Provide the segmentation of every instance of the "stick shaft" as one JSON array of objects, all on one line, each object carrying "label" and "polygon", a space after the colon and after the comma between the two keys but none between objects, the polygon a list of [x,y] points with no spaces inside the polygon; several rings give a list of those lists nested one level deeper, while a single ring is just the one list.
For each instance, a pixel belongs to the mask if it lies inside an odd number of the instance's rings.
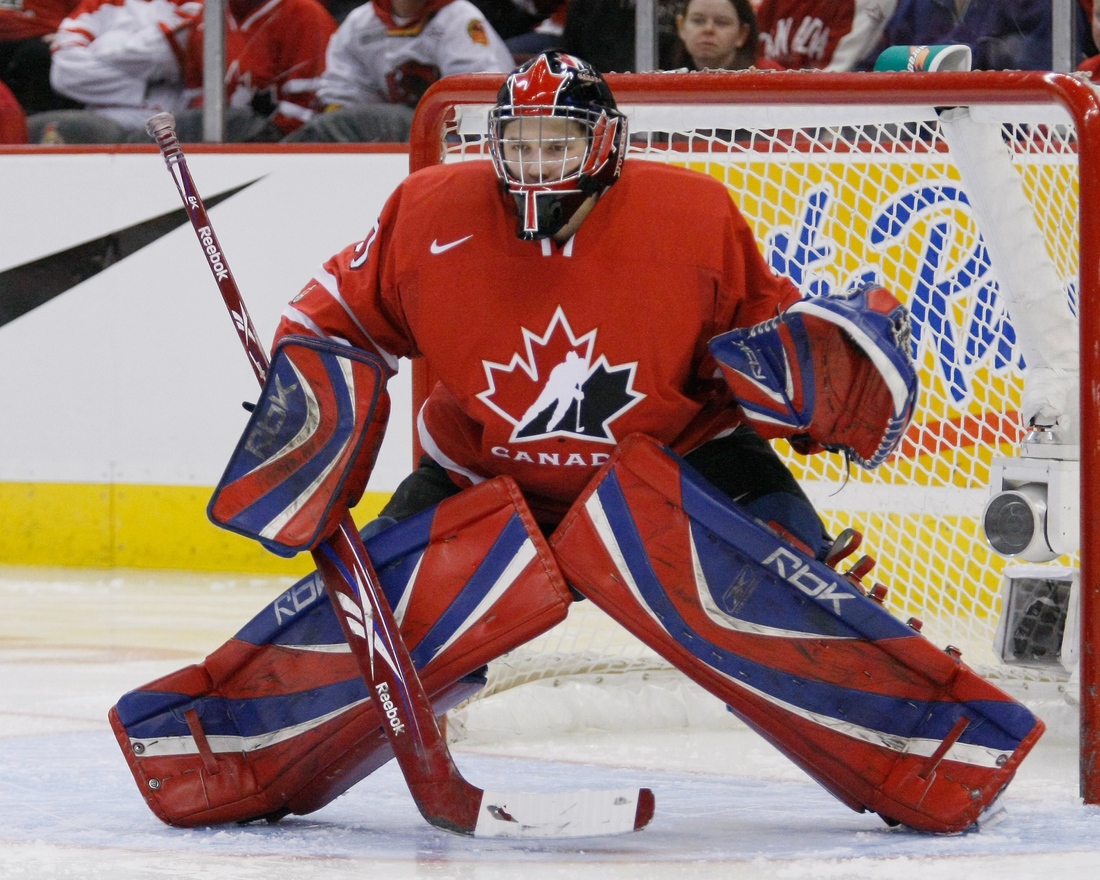
[{"label": "stick shaft", "polygon": [[187,161],[174,131],[174,121],[170,114],[159,114],[148,120],[147,129],[156,141],[186,209],[193,229],[207,260],[207,264],[220,291],[242,345],[260,384],[266,380],[269,359],[262,345],[208,215],[206,208],[190,173]]}]

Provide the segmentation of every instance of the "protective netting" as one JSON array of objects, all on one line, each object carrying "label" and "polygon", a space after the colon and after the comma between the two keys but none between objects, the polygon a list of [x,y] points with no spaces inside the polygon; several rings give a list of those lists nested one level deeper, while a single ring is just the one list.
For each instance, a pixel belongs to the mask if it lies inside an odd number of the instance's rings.
[{"label": "protective netting", "polygon": [[[1006,560],[993,553],[981,535],[980,516],[988,498],[991,459],[1016,454],[1023,435],[1020,402],[1024,362],[987,250],[988,235],[1014,235],[1014,229],[980,230],[936,108],[925,106],[638,106],[621,107],[631,120],[631,157],[688,166],[720,179],[752,225],[768,263],[811,296],[875,278],[911,308],[922,387],[918,414],[897,455],[872,473],[848,466],[838,454],[800,458],[783,443],[777,443],[835,534],[849,525],[866,535],[862,550],[878,561],[871,578],[888,586],[887,607],[902,619],[918,617],[934,644],[959,646],[969,664],[993,675],[1049,675],[1050,671],[1000,666],[992,650]],[[1076,139],[1067,115],[1055,107],[988,107],[970,109],[977,124],[995,127],[1006,147],[1006,185],[1022,186],[1070,309],[1076,312],[1078,261]],[[501,660],[491,672],[490,692],[536,678],[659,667],[664,662],[597,611],[582,605],[555,631]],[[485,158],[483,139],[486,106],[459,106],[443,136],[444,162]]]}]

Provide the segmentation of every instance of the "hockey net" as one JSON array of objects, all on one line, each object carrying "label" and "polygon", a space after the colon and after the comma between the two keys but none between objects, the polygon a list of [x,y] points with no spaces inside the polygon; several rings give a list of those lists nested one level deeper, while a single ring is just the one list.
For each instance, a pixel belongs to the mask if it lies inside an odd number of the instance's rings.
[{"label": "hockey net", "polygon": [[[1076,315],[1082,245],[1079,237],[1080,109],[1093,92],[1077,78],[1023,74],[826,74],[701,73],[610,76],[609,81],[631,124],[630,157],[691,167],[720,179],[753,227],[768,263],[812,296],[867,278],[877,279],[911,307],[921,379],[920,410],[896,457],[872,472],[850,467],[836,454],[804,458],[777,444],[835,534],[849,525],[864,533],[863,551],[878,561],[870,577],[888,586],[887,607],[902,619],[917,618],[934,644],[957,646],[969,664],[997,678],[1065,679],[1071,664],[1046,656],[1007,666],[994,649],[1005,571],[1012,562],[994,553],[983,537],[981,523],[995,457],[1018,455],[1025,431],[1020,412],[1024,361],[987,245],[995,234],[1003,247],[1039,250],[1071,312]],[[538,679],[658,670],[666,663],[594,609],[580,602],[562,626],[495,664],[487,694]],[[411,164],[485,160],[486,115],[501,78],[476,76],[445,79],[422,103],[414,130]],[[1039,233],[1021,238],[1011,219],[998,230],[981,228],[959,170],[958,143],[941,124],[944,108],[966,105],[970,120],[1006,146],[1005,186],[1023,192]],[[1058,571],[1077,571],[1079,553],[1052,561]],[[432,379],[423,371],[414,378],[415,396],[422,397]]]}]

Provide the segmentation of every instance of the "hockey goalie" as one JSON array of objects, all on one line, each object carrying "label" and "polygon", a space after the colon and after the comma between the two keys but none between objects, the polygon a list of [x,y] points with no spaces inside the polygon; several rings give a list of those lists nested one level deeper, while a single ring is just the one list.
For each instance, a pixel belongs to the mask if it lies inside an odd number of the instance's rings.
[{"label": "hockey goalie", "polygon": [[[424,457],[362,534],[421,679],[439,714],[478,689],[485,664],[564,619],[573,600],[592,601],[716,697],[846,805],[925,832],[957,832],[973,826],[1006,786],[1043,729],[1033,714],[888,612],[861,581],[869,563],[837,570],[859,539],[827,534],[813,506],[767,441],[783,437],[806,455],[832,450],[870,468],[893,454],[909,426],[917,395],[907,311],[891,293],[873,284],[810,300],[768,269],[746,222],[720,182],[694,171],[627,159],[627,124],[602,76],[583,60],[549,51],[509,74],[488,117],[491,161],[439,165],[413,174],[398,186],[367,236],[329,259],[283,312],[267,384],[208,510],[213,520],[285,555],[318,546],[364,490],[386,422],[385,384],[402,358],[425,358],[438,381],[416,418]],[[207,660],[124,695],[110,714],[114,730],[147,803],[163,821],[184,826],[307,813],[323,806],[388,760],[386,700],[368,690],[349,657],[319,575],[310,575],[284,593]]]}]

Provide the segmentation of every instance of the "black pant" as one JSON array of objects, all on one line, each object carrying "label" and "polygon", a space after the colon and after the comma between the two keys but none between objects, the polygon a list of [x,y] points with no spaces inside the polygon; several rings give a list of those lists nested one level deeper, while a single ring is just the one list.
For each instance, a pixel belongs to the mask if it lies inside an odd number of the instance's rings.
[{"label": "black pant", "polygon": [[[748,426],[742,426],[729,435],[712,440],[685,455],[684,460],[710,483],[753,515],[765,521],[776,521],[812,548],[821,559],[830,541],[809,499],[771,445]],[[421,458],[417,468],[402,481],[380,514],[400,521],[462,491],[450,479],[443,467],[426,455]]]}]

